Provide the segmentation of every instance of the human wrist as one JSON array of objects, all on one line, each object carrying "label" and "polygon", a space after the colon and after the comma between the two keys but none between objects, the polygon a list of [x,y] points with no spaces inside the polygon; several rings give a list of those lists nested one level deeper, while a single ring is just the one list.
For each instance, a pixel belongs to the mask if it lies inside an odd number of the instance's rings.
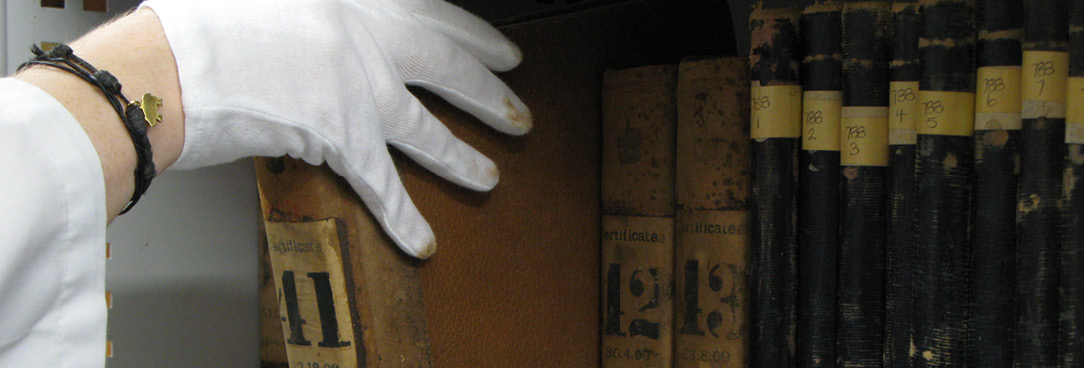
[{"label": "human wrist", "polygon": [[[159,110],[163,118],[162,122],[147,130],[155,165],[162,172],[178,158],[183,142],[183,118],[180,105],[180,94],[173,57],[156,17],[150,10],[140,10],[93,31],[71,45],[74,54],[101,70],[109,70],[123,85],[122,93],[129,98],[138,98],[147,92],[162,98],[163,103]],[[55,68],[33,67],[20,72],[16,77],[37,86],[57,99],[83,127],[98,153],[105,179],[108,217],[111,221],[129,202],[135,189],[134,173],[139,164],[133,142],[134,137],[129,135],[124,121],[114,110],[100,89],[72,74]]]}]

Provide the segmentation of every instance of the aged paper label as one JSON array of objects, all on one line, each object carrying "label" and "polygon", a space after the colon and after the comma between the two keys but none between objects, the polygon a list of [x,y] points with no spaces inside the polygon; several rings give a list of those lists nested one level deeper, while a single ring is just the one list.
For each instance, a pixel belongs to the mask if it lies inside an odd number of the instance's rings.
[{"label": "aged paper label", "polygon": [[1066,143],[1071,144],[1084,144],[1084,77],[1070,77],[1068,81],[1066,125]]},{"label": "aged paper label", "polygon": [[602,306],[603,310],[602,333],[602,367],[670,367],[672,356],[672,320],[673,218],[664,217],[614,216],[607,215],[602,218]]},{"label": "aged paper label", "polygon": [[890,86],[889,117],[889,141],[891,145],[912,145],[916,143],[915,121],[918,115],[918,108],[917,96],[919,89],[919,82],[915,81],[891,81]]},{"label": "aged paper label", "polygon": [[841,155],[841,165],[850,166],[887,166],[889,158],[888,121],[889,107],[842,107],[842,124],[839,135],[842,144]]},{"label": "aged paper label", "polygon": [[748,293],[746,281],[748,276],[748,240],[747,211],[721,210],[687,210],[678,212],[675,228],[676,243],[675,260],[675,332],[674,360],[676,368],[709,367],[744,367],[746,362],[748,335],[745,323],[748,304]]},{"label": "aged paper label", "polygon": [[933,91],[920,90],[918,95],[920,118],[916,125],[917,134],[932,135],[972,136],[974,128],[974,111],[975,100],[974,93],[963,92]]},{"label": "aged paper label", "polygon": [[342,261],[340,237],[334,218],[320,221],[288,223],[284,222],[265,222],[269,250],[279,301],[279,309],[290,367],[353,368],[358,366],[356,349],[360,342],[356,340],[353,331]]},{"label": "aged paper label", "polygon": [[803,95],[802,112],[802,149],[812,151],[840,151],[840,144],[838,132],[841,118],[842,92],[838,91],[804,91]]},{"label": "aged paper label", "polygon": [[801,118],[802,110],[802,87],[798,85],[772,86],[760,86],[759,81],[753,81],[751,89],[751,135],[753,139],[764,138],[800,138],[802,126]]},{"label": "aged paper label", "polygon": [[1027,119],[1035,119],[1040,117],[1055,118],[1064,118],[1066,113],[1066,94],[1068,74],[1068,53],[1056,51],[1024,51],[1023,55],[1021,75],[1022,97],[1022,118]]},{"label": "aged paper label", "polygon": [[1021,126],[1021,68],[1017,66],[990,66],[977,68],[975,103],[975,130],[1019,130]]}]

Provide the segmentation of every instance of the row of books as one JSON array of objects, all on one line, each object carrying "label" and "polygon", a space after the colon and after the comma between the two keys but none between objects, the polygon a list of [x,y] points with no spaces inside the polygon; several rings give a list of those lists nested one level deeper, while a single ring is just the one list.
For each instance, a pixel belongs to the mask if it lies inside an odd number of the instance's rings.
[{"label": "row of books", "polygon": [[751,48],[747,66],[737,59],[693,59],[676,66],[655,66],[609,72],[603,86],[602,358],[604,367],[734,366],[775,367],[1079,366],[1084,364],[1084,198],[1080,181],[1084,170],[1084,1],[925,0],[919,1],[814,2],[801,9],[755,9],[750,18]]},{"label": "row of books", "polygon": [[677,65],[662,65],[607,71],[603,80],[602,113],[602,267],[601,271],[602,337],[601,355],[604,367],[741,366],[746,359],[747,299],[747,227],[749,184],[748,68],[745,58],[705,58],[689,58]]}]

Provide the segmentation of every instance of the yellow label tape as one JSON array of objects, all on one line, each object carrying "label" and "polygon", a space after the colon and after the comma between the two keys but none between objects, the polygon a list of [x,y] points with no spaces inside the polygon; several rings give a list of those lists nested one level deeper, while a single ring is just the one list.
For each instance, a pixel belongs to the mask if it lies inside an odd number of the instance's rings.
[{"label": "yellow label tape", "polygon": [[751,88],[751,138],[801,138],[802,91],[801,86],[796,85],[776,86],[760,86],[759,81],[754,81]]},{"label": "yellow label tape", "polygon": [[1033,119],[1041,117],[1058,118],[1065,118],[1065,104],[1068,74],[1068,53],[1056,51],[1024,51],[1023,55],[1021,75],[1022,97],[1022,119]]},{"label": "yellow label tape", "polygon": [[928,135],[972,136],[974,128],[974,110],[975,98],[973,93],[965,92],[933,91],[921,90],[918,95],[920,118],[916,126],[917,134]]},{"label": "yellow label tape", "polygon": [[892,81],[890,85],[889,118],[889,123],[890,135],[889,140],[891,145],[897,145],[916,144],[915,122],[918,114],[917,105],[917,95],[919,88],[919,82],[915,81]]},{"label": "yellow label tape", "polygon": [[1021,68],[1017,66],[992,66],[977,68],[975,103],[975,130],[1019,130],[1021,126]]},{"label": "yellow label tape", "polygon": [[1068,80],[1066,120],[1066,144],[1084,144],[1084,77],[1070,77]]},{"label": "yellow label tape", "polygon": [[804,91],[803,96],[802,125],[802,149],[812,151],[840,151],[839,130],[841,115],[842,91]]},{"label": "yellow label tape", "polygon": [[355,339],[346,286],[341,250],[342,242],[334,219],[307,222],[286,223],[265,221],[269,252],[279,301],[279,308],[290,367],[313,364],[321,366],[355,367],[358,363],[356,349],[364,349],[363,342]]},{"label": "yellow label tape", "polygon": [[888,107],[843,107],[841,112],[842,120],[840,132],[841,148],[841,164],[847,166],[887,166],[889,158],[889,130]]}]

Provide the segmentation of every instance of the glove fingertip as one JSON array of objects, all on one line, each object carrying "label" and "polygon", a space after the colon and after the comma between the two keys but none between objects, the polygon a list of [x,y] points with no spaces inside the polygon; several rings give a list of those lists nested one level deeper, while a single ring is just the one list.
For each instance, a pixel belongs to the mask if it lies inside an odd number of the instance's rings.
[{"label": "glove fingertip", "polygon": [[427,259],[435,253],[437,249],[437,244],[435,240],[432,240],[423,246],[417,249],[413,249],[409,250],[403,249],[410,255],[419,259]]},{"label": "glove fingertip", "polygon": [[509,41],[502,43],[505,49],[504,52],[493,52],[502,57],[486,62],[484,62],[489,69],[499,72],[505,72],[516,68],[522,61],[524,57],[523,52],[515,43]]},{"label": "glove fingertip", "polygon": [[512,135],[522,135],[527,133],[533,129],[533,116],[529,108],[520,100],[511,98],[506,98],[504,102],[506,110],[506,114],[505,118],[510,124],[509,128],[505,132]]},{"label": "glove fingertip", "polygon": [[404,229],[394,229],[393,226],[387,226],[385,229],[389,237],[403,252],[413,257],[420,259],[426,259],[433,255],[436,251],[437,247],[435,236],[426,224],[415,224],[415,229],[408,231],[404,231]]}]

